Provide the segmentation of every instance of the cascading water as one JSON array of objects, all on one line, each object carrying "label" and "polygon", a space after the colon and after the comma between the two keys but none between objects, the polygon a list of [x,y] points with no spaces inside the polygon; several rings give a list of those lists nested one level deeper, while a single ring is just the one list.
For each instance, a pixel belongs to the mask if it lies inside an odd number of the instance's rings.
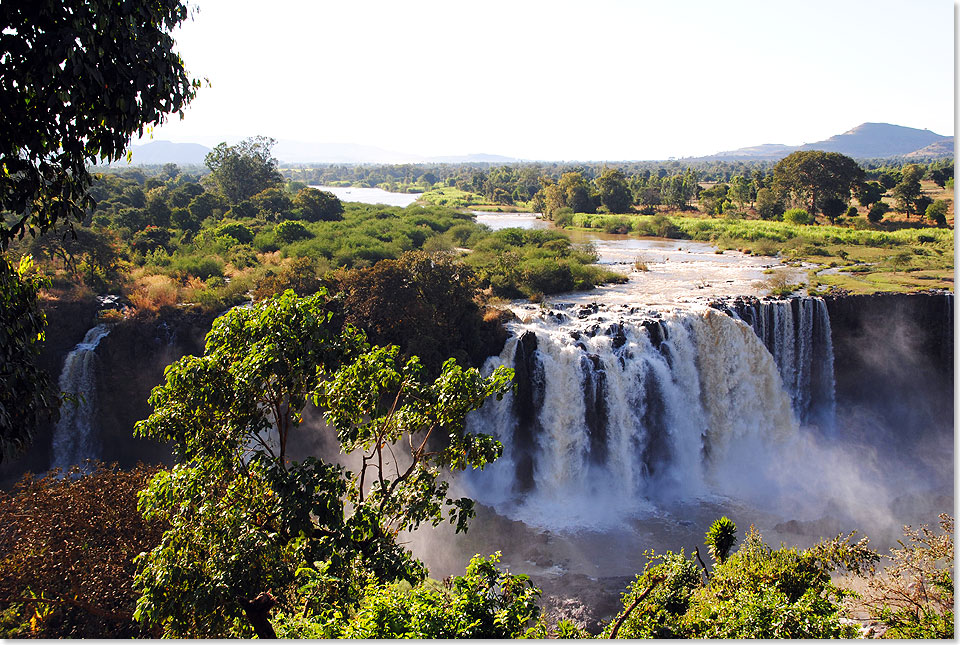
[{"label": "cascading water", "polygon": [[87,459],[96,458],[100,453],[94,429],[97,409],[97,362],[96,349],[102,339],[110,333],[110,326],[101,324],[89,330],[82,341],[66,356],[59,380],[59,390],[75,398],[65,402],[61,407],[59,420],[53,434],[51,468],[66,469]]},{"label": "cascading water", "polygon": [[500,355],[489,359],[487,369],[503,363],[516,368],[518,385],[516,393],[487,404],[469,420],[474,431],[493,431],[505,445],[505,456],[487,471],[472,478],[471,493],[509,515],[536,524],[597,525],[654,511],[661,502],[700,499],[716,495],[736,495],[744,491],[739,473],[765,450],[797,436],[799,425],[791,398],[774,358],[751,326],[736,318],[709,307],[642,312],[624,306],[605,309],[586,307],[552,311],[513,326],[513,335]]},{"label": "cascading water", "polygon": [[785,300],[764,300],[739,298],[729,304],[727,310],[751,326],[775,360],[785,387],[790,394],[794,411],[801,422],[807,425],[817,425],[823,431],[832,432],[835,418],[835,390],[833,356],[830,320],[826,305],[822,298],[793,298]]}]

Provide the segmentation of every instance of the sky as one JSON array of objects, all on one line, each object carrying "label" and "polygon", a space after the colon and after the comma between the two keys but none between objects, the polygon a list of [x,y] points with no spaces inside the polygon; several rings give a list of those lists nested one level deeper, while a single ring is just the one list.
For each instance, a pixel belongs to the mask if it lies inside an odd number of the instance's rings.
[{"label": "sky", "polygon": [[209,80],[185,112],[153,130],[153,139],[214,145],[256,135],[318,143],[353,143],[426,156],[484,153],[534,160],[622,160],[684,158],[766,143],[795,145],[821,140],[867,122],[884,122],[954,135],[954,0],[589,0],[378,1],[358,0],[191,0],[195,16],[176,30],[177,47],[191,76]]}]

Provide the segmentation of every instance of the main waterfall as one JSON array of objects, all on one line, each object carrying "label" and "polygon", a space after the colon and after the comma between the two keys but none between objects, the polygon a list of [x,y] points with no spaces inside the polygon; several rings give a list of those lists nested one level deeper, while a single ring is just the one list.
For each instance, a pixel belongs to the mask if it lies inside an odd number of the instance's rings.
[{"label": "main waterfall", "polygon": [[832,412],[832,351],[827,313],[820,298],[785,301],[743,301],[665,310],[643,310],[627,306],[557,306],[512,324],[512,334],[501,354],[488,360],[486,370],[503,363],[516,369],[517,390],[498,402],[490,401],[469,420],[474,431],[494,432],[505,446],[504,456],[487,471],[469,478],[470,493],[506,514],[536,524],[598,525],[617,517],[654,513],[663,503],[740,495],[751,488],[744,483],[748,472],[764,470],[798,438],[801,422],[824,423]]}]

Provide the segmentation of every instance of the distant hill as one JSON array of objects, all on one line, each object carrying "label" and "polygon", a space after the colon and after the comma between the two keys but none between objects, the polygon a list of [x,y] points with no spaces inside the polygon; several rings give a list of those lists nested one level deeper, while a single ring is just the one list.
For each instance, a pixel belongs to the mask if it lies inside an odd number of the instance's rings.
[{"label": "distant hill", "polygon": [[944,137],[944,138],[916,151],[903,155],[907,158],[946,157],[954,156],[954,137]]},{"label": "distant hill", "polygon": [[167,141],[153,141],[143,145],[132,145],[132,152],[131,165],[161,165],[167,163],[175,163],[179,165],[203,165],[206,156],[212,149],[193,143],[175,143]]},{"label": "distant hill", "polygon": [[510,163],[518,160],[509,157],[480,153],[451,156],[426,156],[383,149],[378,147],[346,143],[315,143],[287,140],[279,140],[273,151],[274,156],[283,164],[300,163],[377,163],[385,164],[398,163]]},{"label": "distant hill", "polygon": [[953,137],[947,137],[925,130],[883,123],[864,123],[848,131],[821,141],[794,146],[778,144],[767,144],[718,153],[702,158],[708,160],[778,160],[797,150],[821,150],[840,153],[855,158],[879,158],[909,156],[953,156]]}]

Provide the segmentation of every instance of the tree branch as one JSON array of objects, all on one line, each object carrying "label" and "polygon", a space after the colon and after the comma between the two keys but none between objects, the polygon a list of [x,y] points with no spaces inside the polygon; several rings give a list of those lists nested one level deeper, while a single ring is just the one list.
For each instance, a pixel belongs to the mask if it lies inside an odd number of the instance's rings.
[{"label": "tree branch", "polygon": [[650,585],[638,596],[617,620],[611,632],[610,640],[616,639],[620,628],[626,619],[639,603],[643,601],[658,584],[664,580],[663,576],[652,577]]}]

